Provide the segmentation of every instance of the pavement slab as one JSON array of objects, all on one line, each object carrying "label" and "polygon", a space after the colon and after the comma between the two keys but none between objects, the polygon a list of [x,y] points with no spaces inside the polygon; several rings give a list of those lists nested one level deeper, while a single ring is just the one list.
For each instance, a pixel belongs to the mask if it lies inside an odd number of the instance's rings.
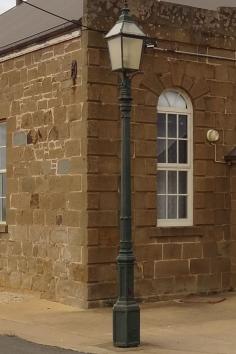
[{"label": "pavement slab", "polygon": [[[72,350],[80,353],[103,354],[139,352],[145,354],[235,354],[236,340],[236,292],[221,295],[227,300],[217,303],[210,303],[201,301],[192,303],[170,302],[141,305],[141,346],[137,348],[125,349],[114,348],[112,342],[112,308],[85,310],[48,301],[32,296],[21,298],[21,301],[6,301],[0,304],[0,334],[5,335],[17,336],[30,342]],[[17,299],[13,295],[11,299]]]}]

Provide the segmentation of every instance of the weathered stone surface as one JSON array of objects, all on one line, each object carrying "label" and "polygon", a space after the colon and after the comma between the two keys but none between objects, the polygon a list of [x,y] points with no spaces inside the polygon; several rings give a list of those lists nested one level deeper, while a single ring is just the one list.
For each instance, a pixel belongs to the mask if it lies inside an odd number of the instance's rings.
[{"label": "weathered stone surface", "polygon": [[57,172],[59,174],[68,174],[70,171],[71,164],[70,160],[64,159],[58,161]]},{"label": "weathered stone surface", "polygon": [[26,145],[27,143],[27,136],[25,132],[15,132],[13,135],[13,145],[17,146]]},{"label": "weathered stone surface", "polygon": [[[69,281],[70,275],[71,263],[78,262],[82,264],[81,248],[86,242],[85,222],[81,218],[81,210],[85,211],[86,206],[85,199],[81,199],[75,210],[68,209],[70,203],[68,194],[73,192],[82,191],[82,174],[87,169],[81,164],[82,169],[75,172],[71,176],[71,157],[85,160],[85,155],[82,156],[80,135],[70,134],[67,119],[75,122],[79,120],[81,129],[84,133],[86,125],[82,110],[82,104],[80,92],[87,89],[87,84],[83,89],[80,77],[82,71],[78,68],[79,73],[76,88],[68,75],[72,56],[82,57],[80,37],[70,41],[23,56],[21,61],[17,58],[4,63],[4,73],[0,72],[0,86],[4,85],[4,96],[1,94],[0,119],[8,117],[8,137],[7,158],[9,178],[8,183],[8,203],[7,218],[9,234],[5,238],[1,237],[0,264],[0,286],[8,286],[14,288],[32,289],[44,293],[44,296],[54,300],[59,298],[56,292],[62,291],[56,285],[61,279]],[[77,243],[70,232],[70,242],[68,238],[68,227],[74,228],[74,233],[83,234]],[[84,303],[83,293],[68,291],[68,297],[80,296],[79,303]],[[73,288],[77,287],[78,276],[74,275],[70,282]],[[85,269],[83,265],[80,272],[81,282],[85,280],[83,273]],[[64,106],[62,97],[68,98]],[[67,86],[63,85],[67,79]],[[87,134],[83,133],[84,139]]]},{"label": "weathered stone surface", "polygon": [[[226,240],[230,237],[230,223],[234,219],[233,212],[229,220],[231,203],[230,196],[229,174],[226,165],[214,163],[214,149],[206,143],[206,131],[213,128],[223,130],[217,149],[218,160],[223,159],[224,152],[234,146],[235,108],[232,98],[235,83],[234,62],[204,57],[198,58],[197,53],[234,58],[235,38],[230,35],[232,28],[226,21],[225,11],[220,9],[216,12],[149,0],[143,1],[129,0],[129,6],[135,18],[149,36],[160,39],[157,46],[164,50],[146,49],[142,61],[142,74],[134,76],[132,83],[133,108],[131,130],[132,134],[132,197],[133,237],[137,264],[135,269],[136,285],[136,294],[143,299],[153,298],[163,295],[183,294],[207,291],[207,278],[209,282],[209,290],[222,290],[229,282],[225,276],[224,285],[217,280],[230,271],[225,255],[230,246]],[[88,35],[89,67],[88,77],[89,99],[86,109],[88,116],[88,219],[88,247],[89,279],[94,281],[96,268],[97,283],[88,290],[90,304],[96,304],[104,299],[107,283],[111,288],[111,296],[116,282],[116,273],[109,279],[100,275],[107,264],[113,265],[119,240],[118,227],[114,211],[119,210],[120,156],[120,131],[118,101],[112,89],[110,100],[103,95],[104,86],[117,88],[116,77],[110,73],[109,56],[105,51],[106,43],[97,33],[93,32]],[[194,135],[193,149],[194,159],[194,223],[193,227],[163,228],[156,228],[156,192],[157,188],[156,173],[156,122],[158,97],[164,90],[173,88],[184,90],[192,102]],[[89,24],[106,31],[111,28],[122,4],[121,0],[113,1],[111,6],[107,6],[107,0],[89,0],[87,6]],[[235,9],[225,10],[231,20],[235,15]],[[79,199],[71,194],[70,205],[74,206]],[[225,249],[223,259],[217,252],[219,242],[221,251]],[[231,197],[235,199],[235,187],[232,191]],[[175,53],[175,49],[184,53]],[[107,16],[104,20],[104,11]]]},{"label": "weathered stone surface", "polygon": [[[7,210],[8,234],[2,234],[0,252],[0,286],[38,290],[47,298],[54,300],[94,306],[115,298],[117,279],[115,263],[118,251],[119,233],[120,167],[120,127],[118,74],[111,73],[107,45],[102,34],[89,30],[82,40],[78,38],[5,61],[0,68],[0,119],[7,119],[8,132],[7,163],[8,184],[7,189]],[[191,292],[226,290],[235,285],[236,264],[235,253],[235,215],[236,205],[235,172],[232,166],[230,182],[228,166],[214,163],[214,149],[205,142],[207,129],[219,129],[221,138],[217,146],[217,159],[222,160],[225,153],[231,150],[235,143],[235,66],[233,61],[201,57],[197,54],[208,54],[233,59],[235,55],[235,10],[221,9],[217,12],[207,11],[150,0],[130,0],[129,5],[135,18],[149,36],[161,39],[158,44],[163,50],[146,48],[142,63],[141,74],[134,77],[132,83],[133,107],[131,124],[132,154],[133,237],[137,261],[135,273],[137,295],[143,299],[147,299]],[[193,103],[194,151],[194,226],[186,228],[156,228],[156,135],[156,119],[158,98],[163,90],[173,88],[183,89]],[[108,31],[114,23],[121,6],[121,1],[89,0],[87,4],[87,25]],[[78,60],[78,76],[75,86],[70,78],[71,60]]]}]

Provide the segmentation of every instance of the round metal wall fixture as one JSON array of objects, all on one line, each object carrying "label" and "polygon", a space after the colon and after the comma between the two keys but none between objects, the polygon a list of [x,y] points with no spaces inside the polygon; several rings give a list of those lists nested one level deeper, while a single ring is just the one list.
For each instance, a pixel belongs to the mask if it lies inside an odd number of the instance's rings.
[{"label": "round metal wall fixture", "polygon": [[219,133],[218,131],[214,129],[209,129],[211,130],[208,130],[207,134],[207,138],[208,142],[213,143],[215,143],[219,141],[220,137]]}]

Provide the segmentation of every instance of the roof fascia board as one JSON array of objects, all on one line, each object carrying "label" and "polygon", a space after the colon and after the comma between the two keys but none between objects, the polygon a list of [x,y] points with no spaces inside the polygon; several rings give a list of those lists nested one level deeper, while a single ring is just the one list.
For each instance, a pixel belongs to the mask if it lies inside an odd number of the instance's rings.
[{"label": "roof fascia board", "polygon": [[81,36],[81,30],[77,30],[72,32],[68,34],[64,34],[64,35],[51,39],[42,43],[36,44],[25,48],[25,44],[23,49],[21,49],[12,53],[4,55],[5,56],[0,57],[0,63],[5,61],[19,57],[36,51],[45,48],[64,42],[68,41],[72,39],[77,38]]}]

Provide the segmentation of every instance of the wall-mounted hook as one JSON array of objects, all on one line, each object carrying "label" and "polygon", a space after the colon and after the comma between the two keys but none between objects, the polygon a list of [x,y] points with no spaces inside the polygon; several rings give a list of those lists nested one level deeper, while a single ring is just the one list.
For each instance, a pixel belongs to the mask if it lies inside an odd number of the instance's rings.
[{"label": "wall-mounted hook", "polygon": [[71,66],[71,77],[73,81],[74,86],[76,84],[77,74],[78,74],[77,61],[75,60],[73,60]]}]

